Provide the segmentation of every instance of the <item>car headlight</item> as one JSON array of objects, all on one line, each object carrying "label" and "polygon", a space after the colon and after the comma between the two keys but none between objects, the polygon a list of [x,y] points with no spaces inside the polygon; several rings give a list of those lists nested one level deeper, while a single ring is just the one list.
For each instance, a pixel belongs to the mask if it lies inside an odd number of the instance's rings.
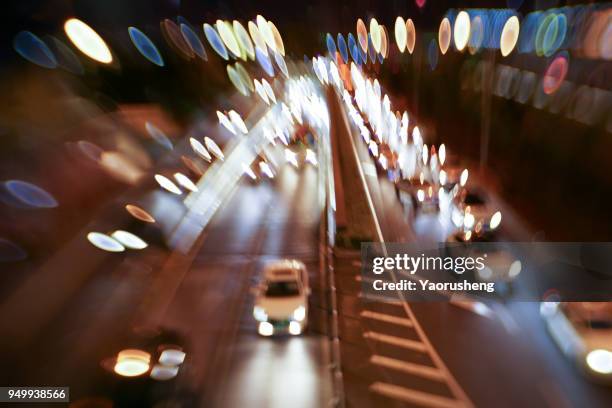
[{"label": "car headlight", "polygon": [[303,321],[305,318],[306,314],[306,310],[304,306],[300,306],[296,308],[293,313],[293,319],[297,321]]},{"label": "car headlight", "polygon": [[258,333],[263,336],[270,336],[274,334],[274,328],[272,324],[268,322],[260,322],[258,326]]},{"label": "car headlight", "polygon": [[268,320],[268,316],[264,308],[263,308],[259,306],[255,306],[253,310],[253,315],[256,320],[261,322],[265,322]]},{"label": "car headlight", "polygon": [[604,374],[612,374],[612,352],[608,350],[600,349],[596,349],[588,353],[586,357],[586,362],[589,368],[593,371],[597,373]]}]

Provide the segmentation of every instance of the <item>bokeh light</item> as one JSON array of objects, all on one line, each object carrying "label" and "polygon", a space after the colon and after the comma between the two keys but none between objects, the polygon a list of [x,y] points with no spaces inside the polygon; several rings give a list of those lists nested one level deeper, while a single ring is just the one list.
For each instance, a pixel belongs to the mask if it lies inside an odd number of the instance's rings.
[{"label": "bokeh light", "polygon": [[31,183],[20,180],[9,180],[4,183],[3,186],[10,195],[20,203],[20,204],[30,208],[53,208],[58,206],[58,203],[52,195],[43,189]]},{"label": "bokeh light", "polygon": [[407,19],[406,24],[406,46],[407,48],[409,53],[412,54],[414,50],[416,43],[416,29],[412,19]]},{"label": "bokeh light", "polygon": [[98,248],[108,252],[121,252],[125,251],[125,247],[119,242],[113,238],[105,234],[98,232],[91,232],[87,234],[87,238],[91,244]]},{"label": "bokeh light", "polygon": [[145,210],[140,207],[137,206],[132,204],[127,204],[125,207],[126,211],[135,218],[141,221],[149,223],[155,223],[155,218]]},{"label": "bokeh light", "polygon": [[194,54],[201,58],[202,60],[207,61],[208,59],[204,46],[202,42],[198,36],[192,28],[186,24],[181,24],[180,29],[184,39],[190,47]]},{"label": "bokeh light", "polygon": [[406,27],[406,23],[402,17],[398,16],[395,22],[394,31],[396,44],[400,52],[403,53],[406,47],[407,33]]},{"label": "bokeh light", "polygon": [[121,230],[115,230],[110,236],[120,243],[126,248],[138,250],[144,249],[149,245],[139,237],[127,231]]},{"label": "bokeh light", "polygon": [[469,14],[465,11],[460,11],[457,16],[454,23],[454,29],[453,33],[455,46],[458,51],[463,51],[466,46],[468,42],[471,30],[471,24]]},{"label": "bokeh light", "polygon": [[444,56],[448,50],[450,45],[451,39],[451,27],[449,19],[446,17],[444,17],[441,22],[439,28],[438,36],[438,40],[440,51]]},{"label": "bokeh light", "polygon": [[250,37],[247,31],[242,24],[238,21],[234,19],[233,24],[234,33],[239,44],[242,50],[247,56],[249,59],[254,60],[255,58],[255,49],[252,42]]},{"label": "bokeh light", "polygon": [[362,51],[367,52],[368,48],[368,32],[364,22],[360,17],[357,21],[356,26],[357,39],[361,48]]},{"label": "bokeh light", "polygon": [[128,32],[133,44],[142,55],[148,60],[156,65],[160,66],[164,66],[163,58],[152,41],[143,33],[135,27],[129,27]]},{"label": "bokeh light", "polygon": [[204,23],[203,27],[205,35],[209,43],[215,52],[225,60],[228,60],[229,58],[228,52],[221,38],[217,32],[214,27],[206,23]]},{"label": "bokeh light", "polygon": [[567,53],[563,52],[554,58],[546,70],[542,82],[543,92],[548,95],[552,94],[557,91],[563,82],[567,74],[569,65],[569,61]]},{"label": "bokeh light", "polygon": [[227,22],[222,20],[217,20],[215,25],[218,33],[221,39],[226,47],[234,56],[238,58],[241,54],[241,49],[235,36],[233,32],[232,26]]},{"label": "bokeh light", "polygon": [[27,60],[42,67],[52,69],[57,67],[58,63],[56,57],[46,44],[42,40],[32,33],[28,31],[20,31],[15,37],[13,43],[14,48],[17,53]]},{"label": "bokeh light", "polygon": [[75,18],[71,18],[65,22],[64,27],[65,33],[71,41],[83,54],[96,61],[107,64],[112,62],[113,58],[110,50],[102,38],[92,28],[82,21]]},{"label": "bokeh light", "polygon": [[520,29],[520,24],[517,16],[512,16],[507,19],[502,30],[500,41],[500,50],[503,57],[508,56],[512,52],[516,45],[519,37]]}]

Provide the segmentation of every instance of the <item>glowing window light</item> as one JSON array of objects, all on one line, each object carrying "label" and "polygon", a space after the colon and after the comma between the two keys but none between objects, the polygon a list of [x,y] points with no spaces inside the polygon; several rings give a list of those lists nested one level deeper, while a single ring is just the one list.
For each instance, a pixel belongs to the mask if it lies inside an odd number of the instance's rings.
[{"label": "glowing window light", "polygon": [[164,66],[164,61],[156,47],[152,41],[142,32],[138,29],[134,27],[129,27],[128,32],[133,44],[140,53],[142,55],[148,60],[156,65],[160,66]]},{"label": "glowing window light", "polygon": [[139,250],[144,249],[149,245],[139,237],[127,231],[117,230],[111,234],[112,238],[113,238],[119,242],[127,248]]},{"label": "glowing window light", "polygon": [[448,50],[450,45],[451,37],[451,27],[449,19],[446,17],[444,17],[439,27],[438,40],[440,50],[443,56]]},{"label": "glowing window light", "polygon": [[370,19],[370,32],[369,32],[373,47],[376,52],[376,53],[380,53],[381,49],[382,42],[381,35],[381,29],[379,24],[375,18]]},{"label": "glowing window light", "polygon": [[446,149],[445,144],[441,144],[438,151],[438,156],[440,164],[441,165],[443,165],[445,161],[446,157]]},{"label": "glowing window light", "polygon": [[272,21],[268,21],[268,24],[272,33],[274,40],[275,48],[277,53],[284,57],[285,55],[285,50],[283,41],[279,31]]},{"label": "glowing window light", "polygon": [[213,140],[208,137],[204,138],[205,145],[210,153],[213,155],[218,159],[223,161],[224,159],[224,155],[222,151],[219,147]]},{"label": "glowing window light", "polygon": [[51,50],[39,37],[28,31],[21,31],[14,37],[13,46],[17,53],[30,62],[46,68],[53,69],[57,67],[58,65],[57,59]]},{"label": "glowing window light", "polygon": [[226,48],[222,40],[217,32],[214,27],[206,23],[203,26],[205,35],[209,43],[215,52],[225,60],[229,60],[229,56]]},{"label": "glowing window light", "polygon": [[228,65],[226,68],[228,76],[231,82],[238,91],[245,96],[249,96],[250,92],[243,82],[240,75],[232,65]]},{"label": "glowing window light", "polygon": [[166,381],[176,377],[178,375],[179,367],[175,366],[168,366],[161,364],[155,364],[151,370],[150,377],[155,380],[160,381]]},{"label": "glowing window light", "polygon": [[128,212],[131,215],[135,218],[141,221],[149,223],[155,223],[155,218],[146,211],[143,209],[135,205],[129,204],[125,206],[125,208]]},{"label": "glowing window light", "polygon": [[228,22],[221,20],[217,20],[215,25],[218,33],[221,39],[226,47],[234,56],[239,57],[241,54],[241,50],[237,40],[232,30],[232,26]]},{"label": "glowing window light", "polygon": [[406,24],[406,46],[409,53],[412,54],[414,50],[416,42],[416,29],[412,20],[413,19],[407,19]]},{"label": "glowing window light", "polygon": [[212,158],[210,154],[204,146],[199,141],[192,137],[190,139],[190,143],[192,148],[196,153],[207,161],[209,162],[213,159]]},{"label": "glowing window light", "polygon": [[471,29],[471,24],[469,14],[465,11],[460,11],[455,20],[454,29],[453,33],[455,46],[458,51],[463,51],[466,46],[468,42]]},{"label": "glowing window light", "polygon": [[188,190],[192,192],[197,192],[198,188],[188,177],[183,174],[179,172],[178,172],[174,174],[174,176],[175,180],[183,187]]},{"label": "glowing window light", "polygon": [[116,363],[114,367],[114,372],[119,375],[126,377],[136,377],[144,374],[150,369],[150,354],[141,350],[131,349],[127,349],[118,353]]},{"label": "glowing window light", "polygon": [[273,75],[274,77],[274,71],[272,63],[269,57],[261,48],[257,47],[256,50],[256,58],[259,64],[267,75],[272,77]]},{"label": "glowing window light", "polygon": [[232,110],[228,112],[228,114],[232,124],[234,125],[234,128],[236,128],[242,132],[244,134],[248,133],[248,130],[244,122],[241,117],[236,111]]},{"label": "glowing window light", "polygon": [[83,54],[96,61],[107,64],[112,62],[113,58],[110,50],[104,41],[92,28],[82,21],[75,18],[71,18],[65,22],[64,27],[65,33],[71,41]]},{"label": "glowing window light", "polygon": [[193,52],[203,60],[207,62],[208,58],[203,44],[195,32],[189,26],[185,24],[180,24],[180,30],[183,37]]},{"label": "glowing window light", "polygon": [[122,252],[126,249],[122,244],[113,238],[105,234],[97,232],[91,232],[87,234],[87,238],[90,243],[96,247],[105,251],[112,252]]},{"label": "glowing window light", "polygon": [[276,45],[272,31],[268,22],[263,16],[257,15],[256,19],[257,27],[260,33],[266,44],[272,51],[276,51]]},{"label": "glowing window light", "polygon": [[255,46],[255,52],[259,48],[266,56],[268,53],[266,43],[257,25],[254,22],[250,21],[248,23],[248,30]]},{"label": "glowing window light", "polygon": [[276,98],[273,90],[271,86],[266,79],[262,79],[262,85],[269,99],[273,101],[273,103],[276,103]]},{"label": "glowing window light", "polygon": [[234,33],[239,44],[243,51],[245,52],[249,59],[254,60],[255,58],[255,49],[252,42],[250,37],[247,31],[241,23],[234,19],[233,24]]},{"label": "glowing window light", "polygon": [[340,54],[344,63],[348,63],[349,59],[348,49],[346,41],[341,33],[340,32],[337,36],[337,43]]},{"label": "glowing window light", "polygon": [[398,16],[395,22],[394,30],[395,36],[396,44],[400,52],[402,53],[405,51],[406,45],[407,36],[406,23],[402,17]]},{"label": "glowing window light", "polygon": [[161,187],[169,192],[170,192],[177,195],[181,195],[182,193],[180,189],[169,179],[162,175],[158,174],[157,173],[154,177],[157,182]]},{"label": "glowing window light", "polygon": [[520,29],[520,24],[517,16],[511,16],[505,23],[503,27],[500,39],[500,50],[503,57],[508,56],[512,52],[516,45],[519,37]]},{"label": "glowing window light", "polygon": [[45,190],[31,183],[19,180],[10,180],[5,182],[3,187],[7,190],[9,194],[19,202],[19,204],[32,208],[54,208],[58,206],[58,203],[54,197]]},{"label": "glowing window light", "polygon": [[220,112],[221,111],[216,111],[217,116],[220,124],[222,125],[233,134],[235,135],[236,131],[231,122],[224,113]]},{"label": "glowing window light", "polygon": [[360,17],[357,21],[356,29],[357,31],[357,39],[361,48],[362,52],[367,52],[368,48],[368,33],[365,24],[361,18]]}]

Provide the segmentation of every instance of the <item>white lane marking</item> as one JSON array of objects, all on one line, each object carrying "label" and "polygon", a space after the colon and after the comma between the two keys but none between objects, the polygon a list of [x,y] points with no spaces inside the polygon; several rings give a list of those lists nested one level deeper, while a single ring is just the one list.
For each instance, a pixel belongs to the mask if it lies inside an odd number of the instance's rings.
[{"label": "white lane marking", "polygon": [[370,163],[362,162],[363,172],[365,175],[373,177],[377,177],[377,174],[375,166]]},{"label": "white lane marking", "polygon": [[[378,241],[384,246],[384,240],[378,217],[377,217],[372,198],[366,181],[362,164],[359,157],[352,133],[351,127],[346,116],[346,114],[339,101],[337,101],[338,105],[340,106],[341,116],[343,120],[345,128],[348,132],[348,137],[353,151],[354,157],[357,163],[358,172],[363,186],[368,203],[374,222],[377,234]],[[384,250],[386,256],[386,247]]]},{"label": "white lane marking", "polygon": [[457,400],[428,393],[414,390],[400,386],[381,382],[375,382],[369,386],[370,391],[395,399],[426,407],[439,408],[451,408],[466,407],[463,403]]},{"label": "white lane marking", "polygon": [[[407,303],[402,291],[398,290],[397,292],[408,318],[414,322],[414,328],[420,338],[423,342],[429,355],[435,364],[445,375],[447,380],[447,384],[453,394],[457,399],[462,401],[462,405],[468,407],[473,407],[473,403],[459,384],[431,343],[419,323],[416,319],[412,310]],[[378,239],[382,246],[383,254],[388,257],[386,244],[380,228],[380,224],[375,210],[369,189],[367,185],[355,143],[351,133],[349,138],[353,152],[357,160],[359,174],[365,190],[368,203],[377,228]],[[341,115],[347,129],[350,129],[345,111],[341,108]],[[397,281],[397,277],[392,269],[391,274],[394,281]]]},{"label": "white lane marking", "polygon": [[419,341],[412,340],[390,335],[383,334],[376,332],[368,331],[363,334],[365,338],[396,346],[420,352],[426,353],[427,351],[425,344]]},{"label": "white lane marking", "polygon": [[413,327],[412,323],[409,319],[405,318],[377,312],[367,310],[363,310],[360,314],[361,317],[363,317],[388,323],[390,323],[407,327]]},{"label": "white lane marking", "polygon": [[443,373],[435,367],[412,363],[396,359],[378,355],[373,355],[370,359],[370,363],[383,367],[403,372],[409,374],[418,376],[432,380],[441,382],[445,382],[445,378]]}]

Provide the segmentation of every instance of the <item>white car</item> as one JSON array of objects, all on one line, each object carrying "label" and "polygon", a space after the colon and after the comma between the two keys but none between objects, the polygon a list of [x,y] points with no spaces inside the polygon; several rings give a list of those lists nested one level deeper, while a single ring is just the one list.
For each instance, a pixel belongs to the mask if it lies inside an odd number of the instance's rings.
[{"label": "white car", "polygon": [[590,378],[600,382],[612,383],[612,302],[555,302],[545,301],[540,304],[540,312],[546,323],[547,328],[551,336],[563,353],[579,367]]},{"label": "white car", "polygon": [[268,264],[264,270],[263,282],[255,288],[255,303],[253,311],[254,318],[258,321],[258,333],[263,336],[269,336],[277,334],[288,333],[292,335],[298,335],[302,333],[307,325],[308,315],[308,297],[311,291],[308,282],[308,271],[302,262],[295,260],[279,260]]}]

